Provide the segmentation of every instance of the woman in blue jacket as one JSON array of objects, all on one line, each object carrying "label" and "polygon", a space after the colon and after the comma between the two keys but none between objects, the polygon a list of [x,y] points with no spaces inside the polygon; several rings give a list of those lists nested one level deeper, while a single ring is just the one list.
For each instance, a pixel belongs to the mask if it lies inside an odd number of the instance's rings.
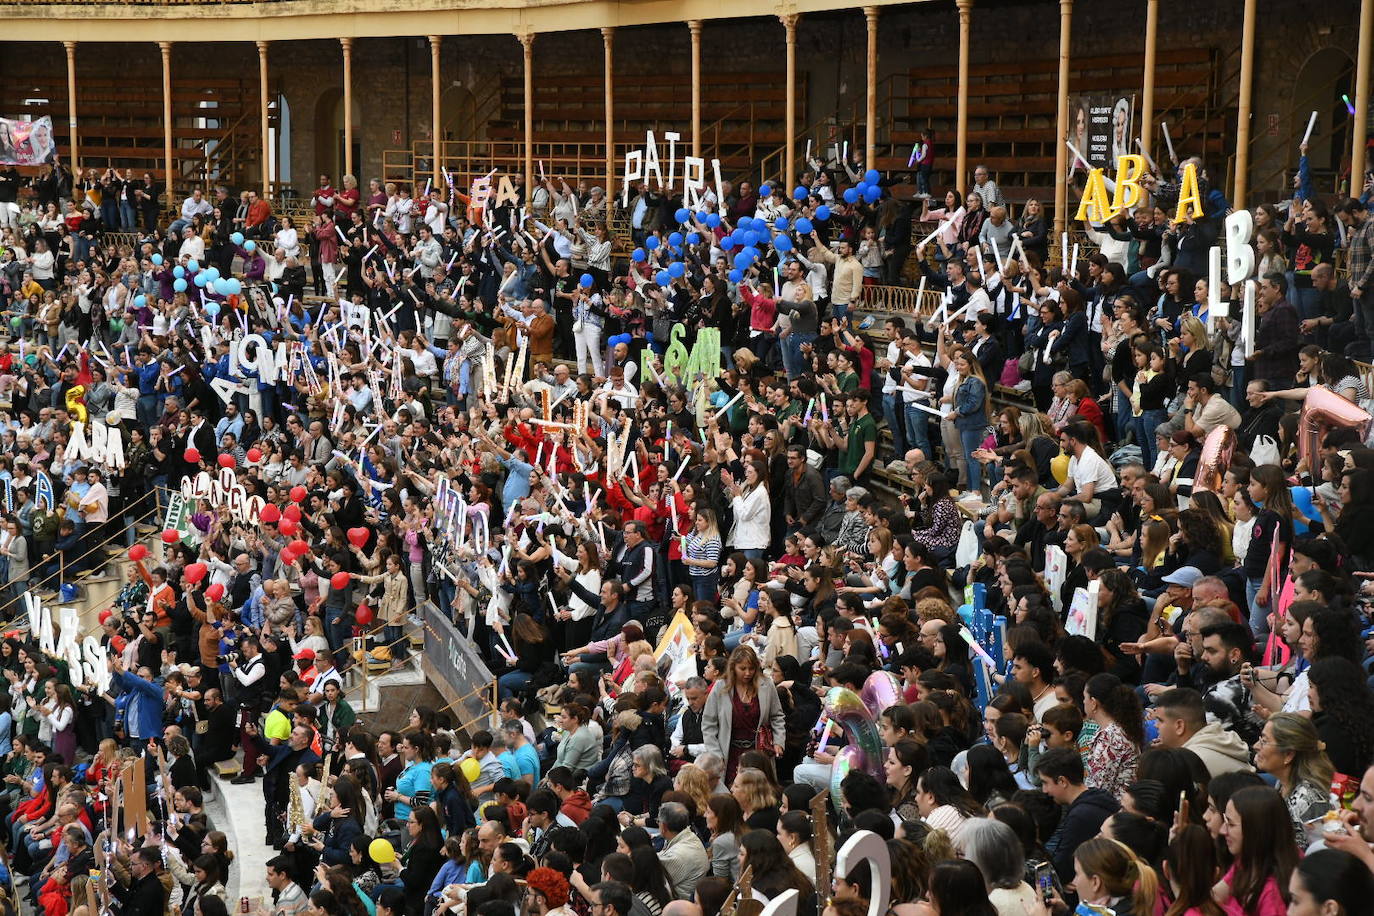
[{"label": "woman in blue jacket", "polygon": [[321,860],[327,865],[352,865],[351,846],[355,838],[362,835],[365,815],[365,805],[358,785],[351,776],[345,774],[338,777],[329,796],[329,807],[315,817],[312,825],[316,833],[311,844],[321,855]]},{"label": "woman in blue jacket", "polygon": [[1060,291],[1060,301],[1064,311],[1064,320],[1062,329],[1051,345],[1051,356],[1057,356],[1061,354],[1067,363],[1068,371],[1076,378],[1091,382],[1089,347],[1089,329],[1081,295],[1074,289],[1067,288]]},{"label": "woman in blue jacket", "polygon": [[982,465],[971,454],[979,448],[987,430],[989,409],[989,391],[979,363],[964,351],[956,355],[953,361],[953,368],[958,372],[960,380],[953,397],[953,408],[946,416],[956,427],[968,469],[969,492],[976,494],[982,491]]}]

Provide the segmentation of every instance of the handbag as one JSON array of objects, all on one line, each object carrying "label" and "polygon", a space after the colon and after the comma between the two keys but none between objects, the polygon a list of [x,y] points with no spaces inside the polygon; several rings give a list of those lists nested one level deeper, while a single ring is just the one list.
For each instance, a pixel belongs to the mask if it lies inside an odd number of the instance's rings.
[{"label": "handbag", "polygon": [[[771,757],[776,755],[776,750],[773,744],[773,731],[770,723],[765,720],[761,720],[756,734],[755,745],[755,749]],[[762,703],[760,699],[760,711],[762,711]]]}]

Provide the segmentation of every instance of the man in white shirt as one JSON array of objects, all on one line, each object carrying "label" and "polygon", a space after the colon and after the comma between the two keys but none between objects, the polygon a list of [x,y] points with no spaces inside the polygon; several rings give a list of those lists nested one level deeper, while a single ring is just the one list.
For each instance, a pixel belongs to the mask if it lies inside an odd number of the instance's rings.
[{"label": "man in white shirt", "polygon": [[205,248],[203,240],[195,234],[194,228],[188,224],[181,230],[182,242],[178,253],[181,258],[189,258],[199,263],[203,262],[205,254]]},{"label": "man in white shirt", "polygon": [[196,215],[210,216],[213,212],[213,206],[209,201],[204,199],[201,189],[195,189],[190,197],[184,198],[181,210],[181,217],[169,225],[169,233],[175,238],[180,236],[184,228],[190,224]]},{"label": "man in white shirt", "polygon": [[1071,455],[1066,482],[1056,491],[1062,500],[1082,503],[1089,523],[1093,523],[1101,515],[1109,515],[1120,502],[1121,493],[1115,473],[1108,462],[1094,450],[1098,434],[1092,423],[1085,420],[1075,420],[1067,425],[1060,435],[1063,450]]}]

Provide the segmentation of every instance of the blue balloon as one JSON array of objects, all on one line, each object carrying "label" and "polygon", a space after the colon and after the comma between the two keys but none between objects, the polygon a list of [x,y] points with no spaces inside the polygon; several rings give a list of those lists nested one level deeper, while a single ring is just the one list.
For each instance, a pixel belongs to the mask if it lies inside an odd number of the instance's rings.
[{"label": "blue balloon", "polygon": [[675,213],[675,221],[680,224],[685,223],[691,218],[691,212],[685,208],[678,208]]},{"label": "blue balloon", "polygon": [[214,317],[218,315],[220,311],[220,303],[213,301],[211,301],[204,304],[204,310],[209,316]]},{"label": "blue balloon", "polygon": [[63,583],[60,587],[60,600],[65,603],[72,602],[76,600],[78,593],[77,586],[71,583]]},{"label": "blue balloon", "polygon": [[682,245],[684,238],[683,234],[680,232],[672,232],[669,237],[669,243],[676,248]]},{"label": "blue balloon", "polygon": [[157,266],[161,266],[164,262],[163,255],[154,253],[151,257],[151,262]]},{"label": "blue balloon", "polygon": [[698,222],[708,223],[711,215],[709,211],[705,210],[699,210],[695,215]]},{"label": "blue balloon", "polygon": [[733,236],[728,235],[720,240],[719,245],[723,250],[728,252],[737,247],[737,243]]},{"label": "blue balloon", "polygon": [[134,298],[134,304],[135,308],[144,308],[146,305],[146,296],[142,295],[139,295]]},{"label": "blue balloon", "polygon": [[684,276],[686,271],[685,264],[682,262],[674,262],[668,266],[668,274],[674,278],[680,278]]},{"label": "blue balloon", "polygon": [[756,246],[763,240],[764,236],[761,232],[750,230],[745,237],[745,243],[749,246]]},{"label": "blue balloon", "polygon": [[737,230],[748,230],[753,227],[754,217],[744,216],[739,219],[737,223]]},{"label": "blue balloon", "polygon": [[743,274],[741,270],[737,269],[731,269],[728,274],[730,282],[738,284],[743,278]]},{"label": "blue balloon", "polygon": [[590,273],[583,273],[579,280],[580,286],[584,288],[589,288],[593,285],[594,279]]},{"label": "blue balloon", "polygon": [[875,185],[870,185],[866,190],[864,194],[864,199],[869,203],[876,203],[881,199],[882,193],[882,189]]},{"label": "blue balloon", "polygon": [[797,219],[794,225],[796,232],[802,235],[810,235],[814,230],[812,222],[804,216]]},{"label": "blue balloon", "polygon": [[239,279],[230,277],[226,281],[229,295],[239,295],[242,291],[242,285]]},{"label": "blue balloon", "polygon": [[772,191],[771,186],[767,184],[762,184],[759,189],[759,195],[760,199],[766,199],[772,195]]},{"label": "blue balloon", "polygon": [[875,169],[870,169],[865,172],[864,180],[870,185],[875,185],[879,183],[881,177],[879,172]]},{"label": "blue balloon", "polygon": [[861,198],[866,194],[869,186],[867,182],[859,181],[854,189]]},{"label": "blue balloon", "polygon": [[848,188],[843,193],[843,200],[848,204],[855,204],[859,198],[859,192],[854,188]]},{"label": "blue balloon", "polygon": [[686,237],[687,244],[694,246],[700,244],[701,240],[700,234],[696,232],[690,232]]},{"label": "blue balloon", "polygon": [[204,288],[207,284],[209,282],[207,277],[202,273],[197,273],[193,279],[195,285],[200,288]]},{"label": "blue balloon", "polygon": [[774,229],[780,232],[787,232],[790,226],[789,221],[784,217],[778,217],[774,223]]},{"label": "blue balloon", "polygon": [[232,244],[239,246],[243,244],[245,239],[244,235],[240,232],[235,232],[230,235],[230,240]]},{"label": "blue balloon", "polygon": [[185,276],[186,272],[185,267],[178,265],[173,268],[173,274],[174,278],[181,278]]},{"label": "blue balloon", "polygon": [[710,228],[714,229],[719,227],[721,223],[721,216],[717,213],[710,213],[706,218],[706,223]]},{"label": "blue balloon", "polygon": [[817,207],[815,214],[816,218],[822,222],[826,221],[830,218],[831,212],[828,206],[822,205]]},{"label": "blue balloon", "polygon": [[644,247],[649,251],[656,250],[660,244],[659,238],[655,236],[650,236],[645,240]]},{"label": "blue balloon", "polygon": [[729,402],[729,397],[724,391],[717,391],[712,393],[711,398],[712,405],[718,408],[723,406]]},{"label": "blue balloon", "polygon": [[220,279],[221,277],[219,270],[215,267],[212,266],[207,268],[204,272],[208,281],[214,281]]},{"label": "blue balloon", "polygon": [[794,191],[794,199],[801,201],[803,201],[809,198],[809,190],[804,186],[798,186]]},{"label": "blue balloon", "polygon": [[212,289],[217,294],[223,296],[227,295],[226,281],[222,279],[217,278],[213,280],[208,280],[206,285]]},{"label": "blue balloon", "polygon": [[193,272],[199,270],[199,265],[193,258],[187,262],[186,268],[188,271]]},{"label": "blue balloon", "polygon": [[773,243],[775,249],[779,252],[785,252],[789,251],[793,248],[793,244],[790,238],[785,235],[779,235],[774,238]]},{"label": "blue balloon", "polygon": [[183,278],[176,278],[173,283],[173,288],[175,292],[185,292],[188,287],[187,281]]},{"label": "blue balloon", "polygon": [[656,283],[661,286],[667,286],[671,281],[671,276],[667,270],[661,270],[656,274],[655,279]]},{"label": "blue balloon", "polygon": [[251,253],[255,252],[257,246],[255,242],[251,240],[247,240],[242,246],[247,252]]},{"label": "blue balloon", "polygon": [[647,252],[642,248],[636,248],[632,253],[631,257],[634,262],[639,263],[643,263],[647,258]]},{"label": "blue balloon", "polygon": [[736,268],[742,271],[748,268],[753,261],[747,249],[736,254],[733,262]]}]

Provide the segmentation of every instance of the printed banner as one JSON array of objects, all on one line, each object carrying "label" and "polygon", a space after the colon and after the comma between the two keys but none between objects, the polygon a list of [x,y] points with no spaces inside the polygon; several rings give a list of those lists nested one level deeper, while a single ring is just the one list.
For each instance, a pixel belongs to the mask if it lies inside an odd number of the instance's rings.
[{"label": "printed banner", "polygon": [[1080,169],[1100,168],[1114,170],[1118,157],[1134,152],[1133,125],[1134,103],[1133,97],[1110,94],[1085,95],[1073,96],[1071,104],[1070,141],[1088,160],[1087,164],[1071,153],[1071,173]]},{"label": "printed banner", "polygon": [[431,603],[427,601],[422,612],[426,634],[422,659],[424,672],[450,705],[451,712],[459,727],[468,730],[487,727],[489,718],[494,711],[491,701],[493,676],[481,658],[471,640]]},{"label": "printed banner", "polygon": [[0,165],[38,165],[49,161],[56,156],[56,144],[50,117],[45,116],[35,120],[16,120],[0,118]]},{"label": "printed banner", "polygon": [[179,532],[182,542],[195,543],[199,538],[199,532],[194,526],[191,521],[193,503],[185,499],[181,493],[173,491],[169,494],[166,514],[162,530],[175,530]]}]

